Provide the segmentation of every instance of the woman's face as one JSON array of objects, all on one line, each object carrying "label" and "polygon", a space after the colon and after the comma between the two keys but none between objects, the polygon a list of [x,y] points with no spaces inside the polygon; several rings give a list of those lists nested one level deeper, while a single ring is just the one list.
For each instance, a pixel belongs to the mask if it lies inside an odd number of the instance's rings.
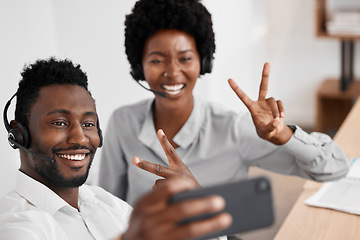
[{"label": "woman's face", "polygon": [[190,98],[192,99],[192,92],[200,72],[200,57],[196,45],[195,38],[185,32],[174,29],[170,30],[160,30],[148,38],[144,46],[143,57],[143,68],[145,78],[152,90],[166,93],[167,97],[165,98],[156,95],[157,101],[162,101],[170,104],[170,103],[186,101]]}]

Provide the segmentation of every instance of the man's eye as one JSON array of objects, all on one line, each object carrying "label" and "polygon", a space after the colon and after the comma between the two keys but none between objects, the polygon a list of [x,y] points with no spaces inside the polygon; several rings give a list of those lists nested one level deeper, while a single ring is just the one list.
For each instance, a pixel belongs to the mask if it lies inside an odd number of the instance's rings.
[{"label": "man's eye", "polygon": [[63,122],[53,122],[52,124],[60,127],[65,126],[67,125]]},{"label": "man's eye", "polygon": [[93,123],[85,123],[84,122],[83,127],[88,128],[97,126]]}]

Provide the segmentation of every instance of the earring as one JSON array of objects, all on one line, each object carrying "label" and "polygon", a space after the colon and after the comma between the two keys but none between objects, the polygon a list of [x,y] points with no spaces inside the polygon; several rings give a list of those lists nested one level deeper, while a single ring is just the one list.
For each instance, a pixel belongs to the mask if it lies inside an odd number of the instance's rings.
[{"label": "earring", "polygon": [[167,77],[167,72],[164,72],[164,77]]}]

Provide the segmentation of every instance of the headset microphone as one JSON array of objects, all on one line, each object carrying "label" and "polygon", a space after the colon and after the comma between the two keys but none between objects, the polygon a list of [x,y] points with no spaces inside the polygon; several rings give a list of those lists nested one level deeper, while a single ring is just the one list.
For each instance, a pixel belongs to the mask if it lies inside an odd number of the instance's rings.
[{"label": "headset microphone", "polygon": [[167,94],[163,92],[155,91],[149,88],[147,88],[141,84],[140,84],[139,80],[136,80],[136,81],[140,86],[149,91],[150,91],[159,96],[165,98],[167,97]]},{"label": "headset microphone", "polygon": [[33,151],[27,148],[26,148],[22,145],[18,143],[12,138],[11,134],[10,132],[8,139],[9,143],[11,146],[15,146],[38,158],[48,162],[51,162],[55,161],[51,158],[41,155],[40,154]]}]

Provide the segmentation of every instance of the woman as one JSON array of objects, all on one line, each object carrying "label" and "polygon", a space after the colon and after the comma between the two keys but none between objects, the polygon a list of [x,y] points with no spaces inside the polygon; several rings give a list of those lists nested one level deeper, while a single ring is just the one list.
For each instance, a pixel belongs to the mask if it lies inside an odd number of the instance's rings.
[{"label": "woman", "polygon": [[131,13],[125,19],[125,41],[126,53],[132,69],[131,74],[136,81],[146,80],[155,98],[142,101],[135,104],[117,109],[111,117],[105,137],[106,143],[102,152],[102,162],[100,172],[100,186],[132,204],[140,196],[151,189],[156,179],[152,174],[141,170],[131,163],[133,156],[138,156],[149,161],[144,163],[148,166],[166,165],[170,167],[159,169],[177,171],[177,166],[168,163],[156,136],[156,130],[162,129],[180,157],[202,186],[211,185],[246,178],[249,166],[258,166],[274,172],[294,175],[320,181],[332,180],[344,176],[348,170],[346,157],[340,148],[328,136],[318,133],[307,134],[298,126],[289,126],[284,123],[284,109],[281,102],[266,97],[270,67],[268,63],[264,65],[258,100],[253,102],[236,84],[233,80],[229,80],[230,85],[249,110],[250,114],[239,114],[209,102],[205,102],[193,97],[193,89],[199,76],[211,72],[213,55],[215,51],[215,44],[211,16],[204,6],[197,0],[140,0],[135,5]]}]

